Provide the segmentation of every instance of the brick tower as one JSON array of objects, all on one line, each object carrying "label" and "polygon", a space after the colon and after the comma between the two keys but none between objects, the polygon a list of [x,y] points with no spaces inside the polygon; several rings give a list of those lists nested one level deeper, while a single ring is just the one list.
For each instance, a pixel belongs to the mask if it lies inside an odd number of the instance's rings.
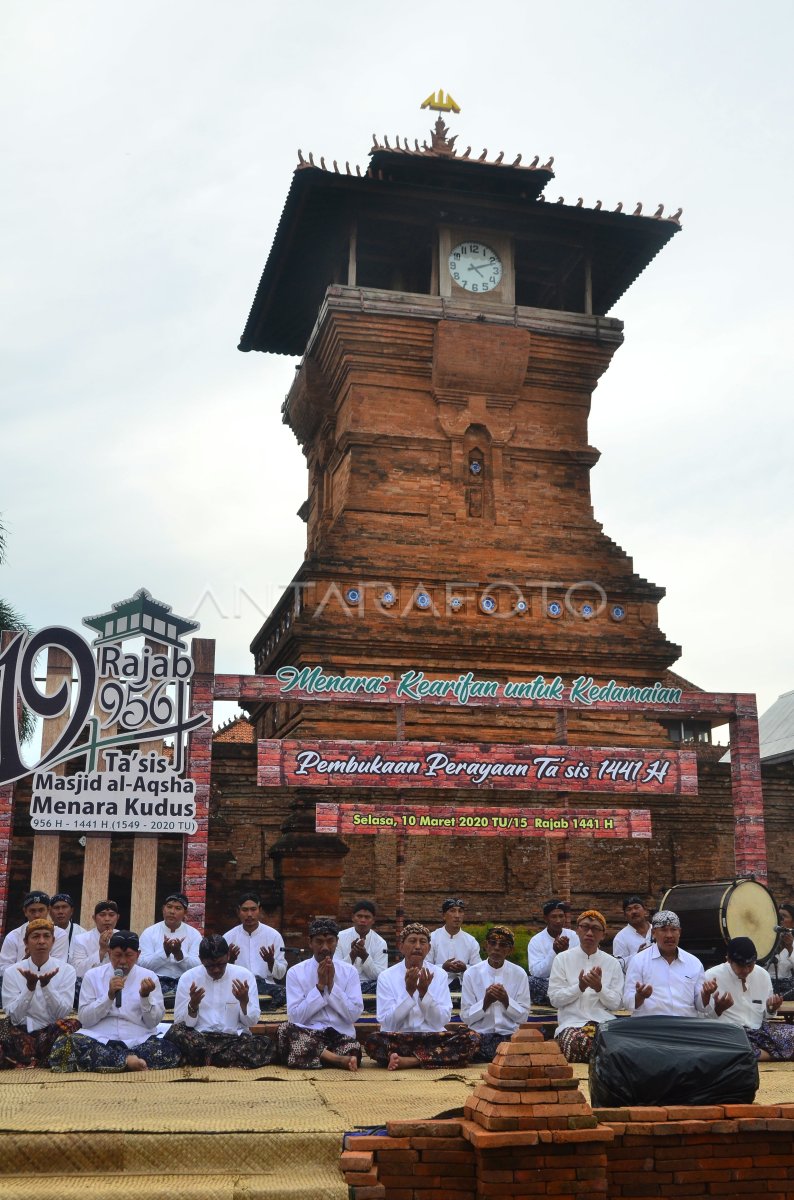
[{"label": "brick tower", "polygon": [[[634,574],[631,558],[605,535],[592,510],[588,476],[600,453],[587,442],[592,393],[623,339],[622,322],[606,314],[679,228],[678,221],[546,200],[553,159],[541,166],[459,153],[440,115],[428,143],[373,144],[366,173],[301,157],[239,348],[301,356],[282,414],[308,459],[309,493],[300,513],[307,525],[307,552],[293,583],[251,643],[257,673],[273,673],[281,664],[321,665],[335,672],[400,673],[411,666],[448,676],[465,668],[498,679],[581,674],[652,684],[681,653],[658,628],[657,607],[664,590]],[[430,709],[408,709],[406,736],[442,740],[555,740],[554,716],[544,712]],[[386,711],[284,703],[254,713],[259,737],[394,737],[393,715]],[[347,847],[314,837],[312,797],[294,797],[282,840],[272,851],[283,872],[327,874],[312,911],[330,911]],[[571,718],[568,738],[655,744],[667,734],[642,717],[621,718],[619,733]],[[377,849],[366,839],[354,848],[355,874],[378,878]]]}]

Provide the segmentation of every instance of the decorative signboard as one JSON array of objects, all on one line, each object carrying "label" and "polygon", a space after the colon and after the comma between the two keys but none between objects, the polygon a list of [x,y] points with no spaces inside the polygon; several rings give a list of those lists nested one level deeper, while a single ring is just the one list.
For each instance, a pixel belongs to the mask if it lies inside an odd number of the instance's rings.
[{"label": "decorative signboard", "polygon": [[[92,649],[81,634],[63,627],[48,627],[33,635],[18,633],[0,654],[0,786],[32,774],[31,825],[37,831],[63,832],[196,833],[195,781],[184,777],[184,735],[211,722],[211,713],[190,714],[190,683],[195,667],[182,637],[199,629],[198,623],[176,616],[171,609],[141,588],[132,598],[114,604],[108,612],[84,619],[84,624],[96,632]],[[32,768],[22,760],[19,733],[19,704],[45,719],[68,715],[62,732]],[[52,646],[73,660],[74,689],[64,682],[51,696],[39,691],[34,678],[37,656]],[[170,737],[173,747],[170,757],[155,749],[146,752],[140,747]],[[86,768],[70,775],[54,768],[83,757]],[[139,653],[124,648],[121,643],[133,638],[148,639]]]},{"label": "decorative signboard", "polygon": [[258,741],[258,785],[264,787],[303,786],[308,787],[449,789],[470,787],[546,791],[661,794],[695,794],[697,790],[697,762],[694,753],[664,750],[575,747],[557,745],[541,746],[460,743],[292,740]]},{"label": "decorative signboard", "polygon": [[390,806],[347,803],[319,803],[316,807],[316,832],[341,835],[391,833],[467,836],[505,836],[559,838],[651,838],[651,818],[649,810],[528,808],[506,807],[395,805]]}]

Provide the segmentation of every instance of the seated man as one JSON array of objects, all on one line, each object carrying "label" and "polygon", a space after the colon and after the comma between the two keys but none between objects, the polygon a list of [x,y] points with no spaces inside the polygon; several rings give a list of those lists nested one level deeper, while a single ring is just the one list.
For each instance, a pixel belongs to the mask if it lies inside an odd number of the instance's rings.
[{"label": "seated man", "polygon": [[283,940],[279,932],[260,921],[261,904],[260,897],[255,893],[246,893],[240,899],[237,911],[240,918],[240,924],[227,932],[224,936],[229,946],[229,961],[246,969],[255,975],[258,991],[266,994],[269,999],[263,1007],[277,1008],[284,1005],[286,998],[286,989],[279,981],[283,979],[287,970]]},{"label": "seated man", "polygon": [[582,912],[577,922],[578,945],[557,955],[554,960],[548,986],[548,996],[552,1006],[557,1008],[558,1024],[554,1036],[569,1063],[589,1063],[598,1025],[613,1020],[615,1010],[621,1005],[624,979],[621,966],[616,959],[599,949],[606,932],[605,917],[595,909]]},{"label": "seated man", "polygon": [[467,969],[463,979],[461,1003],[461,1019],[480,1036],[480,1045],[473,1061],[492,1062],[500,1042],[510,1038],[520,1024],[526,1020],[531,1006],[527,974],[523,968],[506,960],[514,946],[514,934],[507,926],[495,925],[488,930],[485,941],[487,959]]},{"label": "seated man", "polygon": [[251,1069],[268,1065],[274,1059],[274,1045],[267,1036],[252,1036],[251,1029],[259,1021],[260,1013],[254,976],[245,968],[231,964],[228,942],[221,935],[212,935],[201,939],[199,947],[200,965],[185,972],[181,977],[177,987],[173,1025],[164,1039],[179,1049],[186,1064]]},{"label": "seated man", "polygon": [[83,927],[74,920],[74,902],[68,893],[62,892],[54,895],[50,898],[49,915],[56,929],[62,929],[67,935],[68,944],[67,961],[73,965],[74,953],[76,946],[77,938],[87,932]]},{"label": "seated man", "polygon": [[76,938],[73,943],[72,960],[79,981],[82,979],[88,970],[101,965],[106,965],[109,961],[109,944],[119,919],[118,906],[114,900],[106,899],[98,902],[94,909],[94,928]]},{"label": "seated man", "polygon": [[779,937],[777,955],[772,958],[771,962],[773,966],[775,987],[776,992],[786,999],[794,999],[794,905],[788,903],[780,904],[778,916],[779,928],[783,931]]},{"label": "seated man", "polygon": [[90,1071],[106,1073],[170,1068],[180,1065],[179,1049],[154,1035],[154,1030],[165,1014],[162,994],[157,980],[138,965],[139,941],[137,934],[128,930],[114,930],[109,940],[107,963],[88,969],[83,979],[78,1014],[82,1028],[80,1032],[59,1037],[55,1042],[48,1062],[53,1071]]},{"label": "seated man", "polygon": [[182,974],[200,965],[198,951],[201,935],[198,930],[185,923],[189,904],[187,897],[182,893],[172,893],[165,898],[162,909],[163,921],[144,929],[140,939],[140,965],[156,973],[164,995],[174,994]]},{"label": "seated man", "polygon": [[430,934],[426,927],[415,922],[405,925],[400,938],[399,948],[404,960],[380,974],[377,987],[377,1017],[382,1031],[367,1038],[364,1049],[378,1064],[392,1070],[417,1067],[432,1068],[465,1065],[472,1061],[479,1047],[479,1036],[466,1028],[452,1034],[445,1029],[452,1008],[446,972],[439,968],[432,972],[424,965],[430,951]]},{"label": "seated man", "polygon": [[625,975],[630,960],[636,953],[649,947],[651,943],[651,925],[649,911],[641,897],[637,893],[623,898],[623,910],[628,924],[613,938],[612,954],[620,963]]},{"label": "seated man", "polygon": [[528,945],[529,986],[532,1003],[536,1005],[549,1005],[548,982],[556,955],[569,949],[577,947],[579,943],[577,934],[567,926],[570,904],[558,898],[553,898],[544,903],[542,911],[546,924],[545,928],[532,936]]},{"label": "seated man", "polygon": [[430,940],[430,951],[427,957],[428,965],[440,965],[447,973],[449,987],[458,989],[461,985],[462,979],[467,968],[481,962],[480,948],[476,939],[461,928],[465,910],[464,901],[454,898],[447,898],[442,904],[441,908],[444,924],[432,932]]},{"label": "seated man", "polygon": [[312,957],[291,967],[286,976],[287,1008],[288,1021],[280,1026],[278,1032],[279,1060],[288,1067],[314,1069],[329,1066],[356,1071],[361,1061],[361,1048],[357,1040],[354,1024],[363,1011],[363,1002],[358,972],[352,964],[334,957],[338,935],[338,927],[332,919],[318,918],[310,924],[308,932]]},{"label": "seated man", "polygon": [[758,1060],[791,1061],[794,1057],[794,1027],[787,1024],[772,1026],[765,1020],[766,1016],[774,1014],[782,1003],[782,997],[774,993],[771,977],[764,968],[757,966],[757,954],[755,944],[748,937],[735,937],[728,942],[726,962],[706,970],[706,980],[716,982],[716,987],[705,1014],[743,1027]]},{"label": "seated man", "polygon": [[378,975],[388,967],[387,950],[387,943],[374,929],[376,909],[374,903],[369,900],[361,900],[354,904],[352,914],[353,926],[340,932],[334,958],[348,962],[354,966],[358,972],[362,994],[375,995]]},{"label": "seated man", "polygon": [[73,1006],[75,971],[66,961],[52,959],[51,954],[54,943],[54,927],[50,919],[41,917],[28,922],[24,940],[28,957],[6,971],[3,997],[7,1023],[0,1023],[0,1068],[46,1066],[55,1040],[60,1036],[79,1029],[79,1021],[68,1018]]},{"label": "seated man", "polygon": [[693,1017],[702,1016],[716,984],[706,984],[702,964],[695,956],[679,948],[681,930],[679,916],[670,910],[661,910],[651,919],[654,943],[649,949],[637,954],[630,960],[626,975],[623,1004],[633,1017],[652,1016],[678,1016]]},{"label": "seated man", "polygon": [[[22,900],[22,911],[25,918],[23,924],[7,933],[0,951],[0,986],[5,971],[11,966],[23,961],[27,954],[24,938],[29,922],[37,919],[48,918],[50,899],[46,892],[35,890],[28,893]],[[64,930],[56,929],[53,948],[50,957],[60,960],[66,960],[68,955],[68,939]]]}]

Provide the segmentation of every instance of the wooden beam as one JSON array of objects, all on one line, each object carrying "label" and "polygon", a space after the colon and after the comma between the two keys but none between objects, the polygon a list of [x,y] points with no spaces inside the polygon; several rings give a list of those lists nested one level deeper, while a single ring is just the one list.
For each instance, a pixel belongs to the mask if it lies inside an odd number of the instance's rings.
[{"label": "wooden beam", "polygon": [[[60,838],[59,834],[34,833],[30,886],[45,891],[51,895],[59,891],[60,847]],[[61,647],[50,646],[48,650],[45,689],[46,694],[51,695],[65,685],[71,700],[73,660]],[[41,740],[41,757],[49,751],[68,723],[70,713],[68,703],[65,710],[60,716],[43,720]],[[65,774],[65,763],[51,768],[53,774],[61,775]]]},{"label": "wooden beam", "polygon": [[94,907],[97,902],[108,897],[110,859],[111,849],[111,837],[107,835],[89,835],[86,840],[84,863],[82,896],[80,914],[80,923],[87,929],[93,928]]},{"label": "wooden beam", "polygon": [[156,898],[159,837],[136,835],[134,839],[130,917],[130,929],[139,933],[150,925],[154,923],[156,914]]},{"label": "wooden beam", "polygon": [[347,286],[352,287],[356,287],[357,253],[357,224],[354,218],[351,224],[349,236],[348,273]]}]

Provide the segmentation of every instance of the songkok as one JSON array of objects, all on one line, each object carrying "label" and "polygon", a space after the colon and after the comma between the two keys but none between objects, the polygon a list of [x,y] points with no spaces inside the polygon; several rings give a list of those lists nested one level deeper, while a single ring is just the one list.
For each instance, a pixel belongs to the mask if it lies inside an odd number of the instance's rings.
[{"label": "songkok", "polygon": [[496,925],[489,928],[486,934],[486,942],[492,938],[501,938],[508,941],[513,945],[515,941],[513,931],[505,925]]},{"label": "songkok", "polygon": [[30,904],[43,904],[49,907],[50,901],[50,896],[45,892],[40,890],[36,890],[28,893],[22,900],[22,906],[23,912]]},{"label": "songkok", "polygon": [[25,941],[31,933],[43,929],[49,931],[54,937],[54,923],[48,918],[42,917],[31,920],[27,925],[24,936]]},{"label": "songkok", "polygon": [[570,904],[558,898],[553,898],[544,903],[543,908],[542,907],[543,916],[546,917],[555,909],[561,909],[566,912],[570,911]]},{"label": "songkok", "polygon": [[309,924],[308,931],[309,938],[330,935],[338,938],[339,930],[339,926],[334,920],[328,917],[322,917],[314,920]]},{"label": "songkok", "polygon": [[660,910],[652,917],[651,924],[654,929],[666,927],[676,928],[681,929],[680,919],[677,914],[671,910]]},{"label": "songkok", "polygon": [[74,902],[71,896],[68,893],[62,892],[53,895],[50,899],[50,906],[51,906],[59,902],[64,902],[74,908]]},{"label": "songkok", "polygon": [[189,902],[187,896],[183,893],[174,892],[168,895],[163,902],[164,905],[170,902],[176,902],[178,903],[187,910],[189,906]]},{"label": "songkok", "polygon": [[364,899],[365,900],[360,900],[354,903],[351,910],[354,914],[360,911],[369,911],[374,917],[376,914],[376,908],[374,903],[370,900]]},{"label": "songkok", "polygon": [[412,922],[405,925],[402,930],[400,937],[400,941],[413,934],[423,936],[429,941],[430,939],[430,933],[427,927],[420,923],[416,922]]},{"label": "songkok", "polygon": [[464,902],[460,899],[451,897],[444,900],[441,906],[442,913],[446,913],[450,909],[455,907],[460,908],[465,908]]},{"label": "songkok", "polygon": [[751,939],[740,935],[729,940],[727,947],[727,957],[729,961],[735,963],[740,966],[747,966],[755,964],[757,957],[757,953],[755,945]]},{"label": "songkok", "polygon": [[577,919],[577,924],[579,924],[583,921],[589,919],[594,921],[600,924],[605,931],[606,929],[606,921],[603,915],[598,910],[592,909],[582,912]]},{"label": "songkok", "polygon": [[108,944],[110,949],[118,948],[135,950],[139,950],[139,940],[138,936],[135,932],[128,930],[116,930],[111,937]]},{"label": "songkok", "polygon": [[100,912],[107,911],[111,911],[117,913],[119,912],[118,906],[116,902],[108,899],[97,902],[94,909],[94,916],[97,916]]}]

